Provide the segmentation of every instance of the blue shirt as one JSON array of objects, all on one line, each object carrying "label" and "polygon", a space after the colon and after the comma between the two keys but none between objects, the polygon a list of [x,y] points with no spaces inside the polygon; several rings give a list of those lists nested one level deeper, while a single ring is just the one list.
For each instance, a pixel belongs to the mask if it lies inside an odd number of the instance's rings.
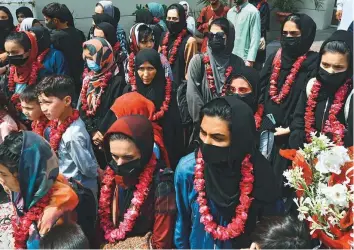
[{"label": "blue shirt", "polygon": [[49,76],[54,74],[59,75],[67,75],[68,73],[68,68],[63,54],[61,51],[51,48],[47,55],[46,55],[44,60],[43,62],[44,68],[40,70],[38,75],[40,79],[46,76]]},{"label": "blue shirt", "polygon": [[[67,178],[73,178],[79,182],[85,187],[91,189],[94,193],[95,196],[97,196],[98,187],[97,184],[97,172],[99,166],[95,157],[91,142],[91,139],[86,129],[84,122],[79,118],[68,127],[66,131],[63,135],[58,149],[59,167],[60,173],[64,175]],[[46,134],[46,138],[48,138],[49,132],[47,128]]]},{"label": "blue shirt", "polygon": [[[175,181],[177,212],[177,217],[174,238],[174,242],[177,249],[232,249],[232,245],[231,241],[224,241],[214,240],[212,236],[204,230],[204,226],[200,221],[199,205],[196,200],[197,198],[197,192],[195,191],[193,182],[194,178],[194,168],[196,164],[195,155],[196,154],[192,153],[181,159],[176,169],[174,181]],[[218,212],[215,206],[211,200],[208,200],[208,205],[215,220],[219,222],[220,225],[226,226],[228,223]]]}]

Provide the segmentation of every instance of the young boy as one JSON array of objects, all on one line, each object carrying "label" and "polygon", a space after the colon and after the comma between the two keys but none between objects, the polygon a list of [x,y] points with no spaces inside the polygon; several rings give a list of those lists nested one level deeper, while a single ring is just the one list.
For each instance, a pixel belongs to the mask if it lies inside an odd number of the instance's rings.
[{"label": "young boy", "polygon": [[97,185],[97,177],[98,165],[92,148],[91,139],[85,127],[84,123],[81,119],[77,110],[73,109],[72,104],[75,88],[73,80],[67,76],[52,75],[44,78],[37,86],[38,99],[42,110],[46,117],[51,121],[49,126],[44,133],[45,138],[49,141],[51,146],[58,156],[59,160],[59,171],[67,178],[72,178],[79,182],[85,187],[91,189],[97,199],[98,186]]},{"label": "young boy", "polygon": [[43,137],[45,128],[48,126],[48,120],[44,114],[43,113],[39,104],[38,99],[37,93],[34,85],[30,85],[32,86],[27,86],[24,91],[20,94],[20,100],[23,114],[30,120],[32,121],[32,130],[33,132],[38,134]]}]

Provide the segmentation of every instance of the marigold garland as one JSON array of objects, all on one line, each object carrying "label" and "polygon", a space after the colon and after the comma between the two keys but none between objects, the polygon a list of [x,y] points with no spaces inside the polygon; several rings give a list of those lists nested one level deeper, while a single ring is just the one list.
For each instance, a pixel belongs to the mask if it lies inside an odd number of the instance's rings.
[{"label": "marigold garland", "polygon": [[261,0],[257,5],[256,9],[257,8],[259,10],[260,10],[263,4],[268,2],[266,1],[268,0]]},{"label": "marigold garland", "polygon": [[[210,57],[206,54],[204,54],[203,58],[203,62],[205,65],[207,77],[208,85],[209,88],[213,94],[216,94],[217,92],[215,84],[215,81],[212,69],[210,62]],[[225,83],[223,87],[220,95],[223,96],[225,96],[230,86],[230,83]],[[230,66],[226,69],[225,74],[225,79],[227,79],[231,74],[233,69],[232,66]]]},{"label": "marigold garland", "polygon": [[264,105],[259,103],[258,108],[254,116],[256,125],[256,130],[259,130],[261,126],[263,116],[264,112]]},{"label": "marigold garland", "polygon": [[[325,133],[331,133],[333,136],[332,140],[334,141],[336,145],[340,146],[344,144],[343,140],[345,133],[345,125],[341,124],[336,117],[342,109],[349,91],[350,91],[351,87],[352,80],[348,79],[337,91],[334,97],[334,100],[329,111],[329,115],[328,119],[325,123],[323,131]],[[309,144],[312,140],[311,137],[311,133],[317,131],[314,127],[315,121],[315,109],[317,105],[317,100],[322,84],[316,79],[315,82],[311,90],[311,92],[308,98],[306,107],[305,112],[305,127],[306,139]]]},{"label": "marigold garland", "polygon": [[113,170],[109,167],[107,167],[102,183],[103,184],[101,188],[98,213],[100,218],[100,225],[103,230],[105,234],[105,239],[112,243],[125,239],[127,234],[132,230],[135,224],[136,220],[139,216],[141,207],[144,203],[149,193],[150,188],[153,178],[153,174],[155,170],[156,166],[156,158],[154,154],[153,156],[148,164],[140,175],[139,178],[139,182],[136,186],[130,206],[125,213],[122,222],[120,222],[118,228],[115,228],[113,223],[111,219],[112,217],[111,205],[115,184],[115,174]]},{"label": "marigold garland", "polygon": [[68,127],[80,117],[79,115],[79,111],[75,109],[74,108],[72,115],[67,118],[64,122],[59,125],[59,120],[57,119],[49,122],[49,127],[51,128],[50,133],[50,144],[53,150],[57,153],[59,148],[60,143],[63,135],[66,131]]},{"label": "marigold garland", "polygon": [[[29,211],[24,213],[24,216],[20,217],[14,216],[11,221],[13,229],[13,236],[15,241],[14,245],[15,249],[27,249],[27,241],[29,237],[29,231],[30,227],[33,222],[37,222],[41,217],[45,208],[49,205],[50,199],[53,192],[53,188],[48,191],[46,195],[39,200],[36,204],[29,209]],[[17,211],[14,204],[14,211],[17,215]]]},{"label": "marigold garland", "polygon": [[271,98],[272,101],[278,104],[281,104],[283,100],[287,97],[295,80],[300,69],[303,63],[306,59],[307,55],[300,56],[293,65],[289,75],[287,77],[284,84],[283,85],[281,90],[279,94],[277,84],[281,69],[281,57],[282,49],[280,48],[277,52],[275,58],[274,56],[273,65],[273,71],[270,80],[270,85],[269,94]]},{"label": "marigold garland", "polygon": [[[179,34],[176,39],[170,52],[169,54],[168,51],[168,45],[170,34],[168,31],[163,39],[163,40],[161,48],[162,54],[168,59],[171,66],[173,65],[176,59],[176,56],[178,52],[178,50],[184,38],[188,33],[186,29],[183,29]],[[167,55],[170,54],[170,56]]]},{"label": "marigold garland", "polygon": [[197,201],[199,205],[199,211],[201,215],[200,221],[204,224],[205,231],[212,235],[215,240],[220,240],[224,241],[240,236],[244,231],[245,224],[247,220],[248,216],[248,211],[251,205],[253,198],[250,197],[253,189],[254,176],[253,173],[253,165],[250,160],[251,156],[249,153],[242,162],[241,171],[242,177],[241,181],[239,185],[240,189],[240,204],[236,206],[235,211],[236,215],[229,224],[225,227],[218,225],[214,222],[213,217],[208,206],[208,202],[206,198],[205,188],[204,169],[204,161],[200,150],[196,161],[195,171],[194,188],[198,194]]}]

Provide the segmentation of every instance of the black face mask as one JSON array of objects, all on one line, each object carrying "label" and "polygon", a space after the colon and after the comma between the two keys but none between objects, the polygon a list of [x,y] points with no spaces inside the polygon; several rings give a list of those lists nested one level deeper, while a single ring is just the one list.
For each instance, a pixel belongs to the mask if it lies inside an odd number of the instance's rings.
[{"label": "black face mask", "polygon": [[168,29],[170,33],[174,34],[178,34],[182,31],[184,27],[182,23],[180,22],[166,21],[166,24]]},{"label": "black face mask", "polygon": [[220,147],[203,143],[200,139],[200,147],[203,157],[204,161],[208,164],[213,164],[224,163],[228,161],[228,157],[230,152],[230,148],[228,147]]},{"label": "black face mask", "polygon": [[29,57],[24,58],[23,56],[25,55],[15,55],[13,56],[8,56],[9,64],[12,65],[17,66],[21,66],[25,64],[27,62],[28,58]]},{"label": "black face mask", "polygon": [[116,174],[123,177],[138,177],[142,171],[144,167],[141,164],[140,158],[123,164],[118,166],[113,158],[109,164],[115,173]]},{"label": "black face mask", "polygon": [[257,104],[256,106],[254,95],[251,93],[242,95],[238,94],[232,94],[235,96],[239,99],[241,100],[249,106],[253,111],[254,112],[256,112]]},{"label": "black face mask", "polygon": [[226,47],[225,42],[226,39],[222,37],[214,37],[213,39],[208,41],[208,44],[210,48],[211,48],[213,52],[220,52],[224,50],[225,50]]},{"label": "black face mask", "polygon": [[332,74],[328,72],[321,67],[320,68],[317,74],[317,78],[322,84],[327,93],[335,93],[339,88],[341,86],[345,83],[345,81],[347,78],[347,71],[342,72],[338,73],[332,73]]},{"label": "black face mask", "polygon": [[299,37],[288,37],[282,36],[281,41],[281,45],[282,49],[283,49],[290,55],[296,55],[299,53],[301,44],[301,36]]},{"label": "black face mask", "polygon": [[0,20],[0,29],[9,29],[11,27],[10,20]]}]

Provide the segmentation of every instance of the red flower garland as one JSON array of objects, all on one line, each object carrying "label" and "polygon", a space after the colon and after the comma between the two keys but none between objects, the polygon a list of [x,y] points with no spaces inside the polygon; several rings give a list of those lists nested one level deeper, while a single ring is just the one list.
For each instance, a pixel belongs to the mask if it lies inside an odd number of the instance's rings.
[{"label": "red flower garland", "polygon": [[264,110],[264,105],[259,103],[258,108],[254,116],[256,125],[256,130],[259,130],[261,126]]},{"label": "red flower garland", "polygon": [[[45,57],[48,53],[50,50],[49,48],[44,51],[37,57],[37,61],[35,61],[32,65],[31,73],[29,78],[28,85],[32,85],[36,83],[38,78],[38,74],[39,70],[43,67],[42,63]],[[8,87],[9,91],[14,92],[15,90],[16,84],[14,80],[14,75],[16,70],[16,66],[10,66],[9,70],[8,83]],[[19,112],[21,112],[22,108],[19,102],[19,94],[14,94],[11,98],[11,100],[14,105]]]},{"label": "red flower garland", "polygon": [[101,97],[105,91],[105,89],[108,85],[108,81],[111,79],[112,75],[113,75],[111,71],[107,71],[98,81],[100,82],[100,90],[97,97],[96,105],[90,110],[87,99],[87,93],[89,88],[90,82],[90,78],[92,75],[92,73],[87,74],[83,81],[83,83],[81,93],[81,102],[82,104],[81,109],[86,112],[86,116],[89,117],[95,116],[97,110],[101,103]]},{"label": "red flower garland", "polygon": [[[212,69],[210,62],[210,57],[206,54],[204,54],[203,59],[203,63],[205,64],[207,76],[208,86],[211,91],[213,94],[217,93],[215,83],[214,77]],[[223,96],[225,96],[228,89],[229,89],[230,85],[230,84],[225,83],[223,87],[220,95]],[[230,66],[226,69],[225,74],[225,79],[226,79],[231,75],[232,71],[232,66]]]},{"label": "red flower garland", "polygon": [[303,63],[306,59],[307,55],[300,56],[293,65],[293,66],[290,73],[287,77],[284,84],[283,85],[280,93],[278,93],[278,91],[277,82],[280,74],[281,68],[281,57],[282,49],[280,48],[277,53],[273,61],[273,71],[270,80],[270,85],[269,94],[274,103],[281,104],[282,102],[288,95],[299,71]]},{"label": "red flower garland", "polygon": [[154,24],[158,24],[160,21],[160,19],[156,17],[155,18],[154,16],[153,21]]},{"label": "red flower garland", "polygon": [[240,203],[235,209],[236,216],[232,220],[226,227],[221,226],[216,224],[213,220],[213,216],[211,215],[207,200],[205,197],[206,195],[205,191],[204,168],[204,161],[200,150],[196,161],[195,171],[194,188],[198,193],[197,201],[199,205],[199,211],[201,215],[200,221],[204,224],[205,231],[212,235],[214,239],[225,241],[239,236],[244,232],[244,228],[248,217],[248,211],[252,202],[253,198],[249,197],[253,189],[254,176],[253,175],[253,165],[250,160],[251,156],[248,154],[245,158],[242,163],[241,169],[242,179],[240,183]]},{"label": "red flower garland", "polygon": [[178,52],[179,47],[181,44],[183,40],[183,39],[187,34],[187,30],[185,29],[183,29],[179,34],[177,38],[174,43],[174,44],[171,50],[170,56],[168,58],[168,45],[170,34],[168,31],[163,39],[163,40],[161,48],[162,53],[165,57],[169,59],[169,62],[171,66],[173,65],[176,59],[176,56]]},{"label": "red flower garland", "polygon": [[120,50],[121,46],[119,41],[117,41],[113,47],[113,52],[118,52]]},{"label": "red flower garland", "polygon": [[148,164],[140,175],[139,178],[139,182],[136,186],[136,190],[134,192],[130,207],[127,210],[124,215],[124,220],[120,222],[118,228],[114,228],[114,224],[111,220],[112,216],[111,206],[112,200],[115,184],[115,175],[113,170],[109,167],[107,167],[103,180],[100,194],[99,207],[100,225],[103,230],[105,234],[105,239],[112,243],[121,240],[125,239],[126,235],[133,229],[136,220],[139,216],[141,207],[144,203],[149,193],[149,190],[152,182],[153,176],[154,171],[156,166],[156,158],[153,154],[153,156]]},{"label": "red flower garland", "polygon": [[[41,217],[45,208],[49,205],[50,199],[53,192],[53,188],[48,191],[46,195],[39,200],[34,206],[29,209],[29,211],[24,214],[24,216],[17,218],[19,217],[13,216],[13,217],[11,222],[13,227],[13,236],[15,241],[14,245],[15,249],[26,249],[27,247],[27,242],[29,235],[29,230],[32,223],[38,221]],[[14,206],[15,214],[17,214],[16,208]],[[17,219],[19,219],[19,223],[17,223]]]},{"label": "red flower garland", "polygon": [[48,124],[48,119],[44,116],[42,117],[38,120],[37,121],[33,121],[31,125],[32,129],[32,133],[33,132],[43,137],[44,135],[44,131]]},{"label": "red flower garland", "polygon": [[[331,133],[333,136],[333,141],[339,146],[343,145],[343,140],[345,132],[345,125],[341,124],[336,117],[343,107],[346,98],[350,89],[352,80],[348,79],[345,84],[340,87],[335,94],[334,101],[329,111],[329,115],[328,119],[325,123],[325,126],[323,130],[324,133]],[[307,142],[311,143],[311,133],[317,131],[314,127],[315,121],[315,109],[317,105],[317,98],[322,84],[316,79],[307,101],[307,105],[305,111],[305,126],[306,138]]]},{"label": "red flower garland", "polygon": [[257,9],[260,10],[260,9],[264,3],[267,3],[267,0],[261,0],[257,5]]},{"label": "red flower garland", "polygon": [[73,114],[67,118],[65,122],[64,122],[59,125],[57,124],[59,123],[58,119],[51,121],[50,121],[49,125],[51,129],[50,134],[50,144],[53,150],[56,152],[58,151],[60,142],[61,142],[62,136],[70,125],[74,122],[79,118],[79,111],[75,109],[73,110]]},{"label": "red flower garland", "polygon": [[[161,119],[167,111],[168,111],[171,99],[172,87],[172,80],[168,77],[166,77],[165,94],[165,98],[159,111],[156,111],[153,116],[152,121],[157,121]],[[128,74],[131,87],[133,92],[137,91],[136,79],[134,70],[135,66],[134,60],[135,56],[133,53],[131,53],[128,60]]]}]

